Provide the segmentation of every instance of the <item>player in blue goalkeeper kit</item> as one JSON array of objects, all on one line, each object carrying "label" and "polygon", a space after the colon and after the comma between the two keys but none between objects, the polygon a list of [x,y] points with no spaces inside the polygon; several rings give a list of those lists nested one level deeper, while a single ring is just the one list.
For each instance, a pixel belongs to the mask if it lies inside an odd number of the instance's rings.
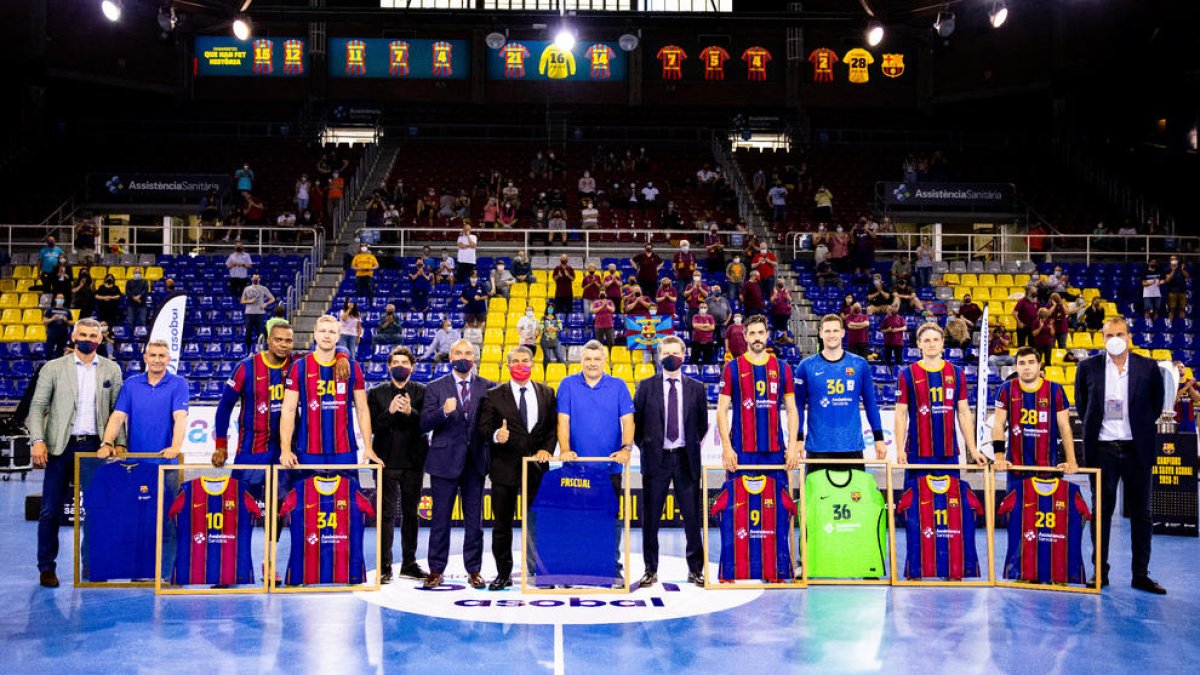
[{"label": "player in blue goalkeeper kit", "polygon": [[872,372],[868,360],[844,350],[842,343],[845,333],[844,321],[839,315],[830,314],[822,318],[818,329],[824,349],[805,359],[796,369],[795,395],[799,421],[801,451],[806,459],[863,459],[864,443],[859,405],[863,404],[873,436],[876,459],[887,458]]}]

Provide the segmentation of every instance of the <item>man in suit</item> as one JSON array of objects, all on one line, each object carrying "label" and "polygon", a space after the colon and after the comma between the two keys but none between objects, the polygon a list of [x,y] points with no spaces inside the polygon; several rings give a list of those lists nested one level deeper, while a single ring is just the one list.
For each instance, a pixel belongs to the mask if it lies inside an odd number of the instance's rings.
[{"label": "man in suit", "polygon": [[489,590],[496,591],[510,587],[513,563],[512,548],[512,528],[522,481],[522,466],[524,458],[533,457],[542,464],[530,464],[528,471],[528,491],[524,497],[530,504],[535,497],[548,461],[554,452],[557,438],[557,408],[555,392],[546,385],[530,381],[533,353],[528,347],[518,346],[510,350],[508,357],[510,381],[490,389],[480,405],[478,430],[483,442],[491,442],[491,462],[489,473],[492,485],[492,502],[494,517],[492,540],[492,552],[497,568],[497,576],[489,585]]},{"label": "man in suit", "polygon": [[1131,518],[1132,588],[1165,595],[1166,590],[1148,576],[1148,568],[1151,552],[1152,520],[1151,516],[1152,470],[1156,455],[1156,423],[1163,411],[1164,387],[1163,376],[1154,360],[1132,353],[1132,341],[1127,323],[1121,316],[1106,319],[1102,331],[1107,352],[1086,359],[1079,364],[1076,376],[1076,410],[1083,424],[1084,463],[1100,469],[1102,478],[1101,545],[1101,569],[1096,571],[1105,586],[1109,580],[1108,558],[1111,526],[1119,481],[1125,484],[1124,496]]},{"label": "man in suit", "polygon": [[669,336],[659,342],[661,372],[638,383],[634,399],[635,444],[640,448],[645,504],[642,525],[645,572],[638,587],[649,587],[656,583],[659,558],[658,531],[669,487],[673,484],[684,522],[688,581],[702,587],[704,562],[700,520],[701,496],[700,481],[702,468],[700,446],[709,426],[706,391],[702,383],[681,373],[685,352],[684,342],[679,337]]},{"label": "man in suit", "polygon": [[382,490],[383,516],[381,520],[382,558],[380,583],[391,583],[396,510],[398,505],[401,516],[402,562],[399,574],[408,577],[425,579],[427,574],[415,560],[419,526],[417,515],[424,475],[424,467],[429,442],[420,427],[420,415],[424,405],[425,386],[410,379],[415,360],[408,347],[398,346],[391,351],[388,363],[390,380],[373,387],[367,396],[373,434],[372,445],[375,452],[384,463]]},{"label": "man in suit", "polygon": [[[123,383],[119,365],[95,353],[101,341],[100,323],[86,317],[76,322],[72,336],[75,343],[74,352],[47,362],[40,372],[26,422],[31,442],[32,460],[35,466],[45,467],[41,507],[39,515],[37,557],[41,586],[53,588],[59,586],[56,570],[59,524],[68,486],[74,474],[75,453],[98,452],[100,445],[100,435],[107,425]],[[122,451],[126,443],[123,428],[117,436],[116,444]]]},{"label": "man in suit", "polygon": [[463,553],[469,584],[476,589],[487,585],[480,573],[482,554],[482,501],[484,481],[488,466],[489,443],[476,432],[479,404],[495,383],[473,374],[475,350],[470,341],[458,340],[449,348],[452,372],[428,385],[421,414],[421,432],[432,433],[424,471],[430,476],[433,507],[428,549],[430,572],[424,583],[424,588],[433,589],[441,585],[448,559],[451,519],[456,496],[461,496],[465,531]]}]

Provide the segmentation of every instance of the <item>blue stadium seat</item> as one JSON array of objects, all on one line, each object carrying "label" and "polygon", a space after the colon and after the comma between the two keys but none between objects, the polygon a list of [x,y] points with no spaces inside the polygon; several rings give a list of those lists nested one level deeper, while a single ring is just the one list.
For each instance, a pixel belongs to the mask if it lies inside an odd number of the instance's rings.
[{"label": "blue stadium seat", "polygon": [[377,362],[373,361],[366,364],[364,368],[364,375],[368,380],[379,381],[387,379],[389,375],[386,362]]},{"label": "blue stadium seat", "polygon": [[206,381],[204,385],[202,397],[208,400],[216,400],[220,398],[224,389],[224,384],[222,380],[211,379]]},{"label": "blue stadium seat", "polygon": [[433,376],[433,368],[431,363],[427,362],[420,362],[415,365],[412,375],[412,378],[418,382],[425,383],[429,382]]},{"label": "blue stadium seat", "polygon": [[717,365],[704,365],[701,370],[701,378],[703,382],[710,384],[719,382],[721,377],[721,367]]},{"label": "blue stadium seat", "polygon": [[10,363],[10,370],[13,377],[32,377],[34,370],[34,366],[32,362],[27,360],[22,360],[20,361],[12,361],[6,363]]},{"label": "blue stadium seat", "polygon": [[239,360],[244,359],[248,354],[248,350],[244,342],[231,342],[228,347],[227,356],[232,359]]},{"label": "blue stadium seat", "polygon": [[710,404],[716,404],[718,401],[720,393],[720,384],[710,384],[706,386],[707,399]]},{"label": "blue stadium seat", "polygon": [[190,392],[190,398],[200,398],[203,391],[203,383],[197,380],[189,379],[188,384]]},{"label": "blue stadium seat", "polygon": [[236,364],[236,363],[227,360],[223,360],[216,365],[214,372],[215,376],[224,379],[232,377]]}]

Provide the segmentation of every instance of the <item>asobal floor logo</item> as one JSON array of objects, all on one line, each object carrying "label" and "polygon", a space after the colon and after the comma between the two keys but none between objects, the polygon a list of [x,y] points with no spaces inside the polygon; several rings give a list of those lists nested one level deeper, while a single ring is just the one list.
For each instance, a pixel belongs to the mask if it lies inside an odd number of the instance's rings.
[{"label": "asobal floor logo", "polygon": [[[545,625],[562,624],[602,624],[646,622],[695,616],[722,611],[746,604],[758,598],[763,592],[758,589],[706,591],[683,581],[687,576],[686,562],[682,558],[662,556],[659,568],[660,583],[648,589],[637,589],[629,594],[588,595],[584,593],[565,595],[521,594],[517,578],[512,589],[496,592],[472,589],[465,581],[461,556],[451,556],[447,572],[459,575],[435,590],[423,590],[420,581],[400,577],[379,592],[357,593],[361,599],[374,604],[409,613],[439,618],[496,623]],[[495,575],[490,560],[485,560],[483,575],[490,580]],[[637,560],[635,567],[640,578],[641,566]]]}]

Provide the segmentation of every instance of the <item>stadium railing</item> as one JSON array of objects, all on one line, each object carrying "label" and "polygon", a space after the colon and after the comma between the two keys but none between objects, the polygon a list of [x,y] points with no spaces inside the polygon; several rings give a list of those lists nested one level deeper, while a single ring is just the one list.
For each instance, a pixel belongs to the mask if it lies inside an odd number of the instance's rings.
[{"label": "stadium railing", "polygon": [[[582,243],[584,258],[635,254],[647,244],[667,245],[687,237],[698,262],[703,259],[706,230],[618,229],[572,229],[551,231],[546,229],[488,229],[473,227],[471,233],[479,238],[477,250],[480,255],[509,255],[519,249],[546,248],[562,243],[546,244],[548,235],[566,233],[571,247],[562,251],[577,254]],[[359,228],[355,233],[356,241],[368,233],[367,240],[375,252],[385,251],[401,257],[420,254],[423,246],[452,246],[462,228],[385,227],[381,228]],[[675,251],[673,246],[658,253],[668,262]],[[626,241],[611,241],[616,236]]]}]

